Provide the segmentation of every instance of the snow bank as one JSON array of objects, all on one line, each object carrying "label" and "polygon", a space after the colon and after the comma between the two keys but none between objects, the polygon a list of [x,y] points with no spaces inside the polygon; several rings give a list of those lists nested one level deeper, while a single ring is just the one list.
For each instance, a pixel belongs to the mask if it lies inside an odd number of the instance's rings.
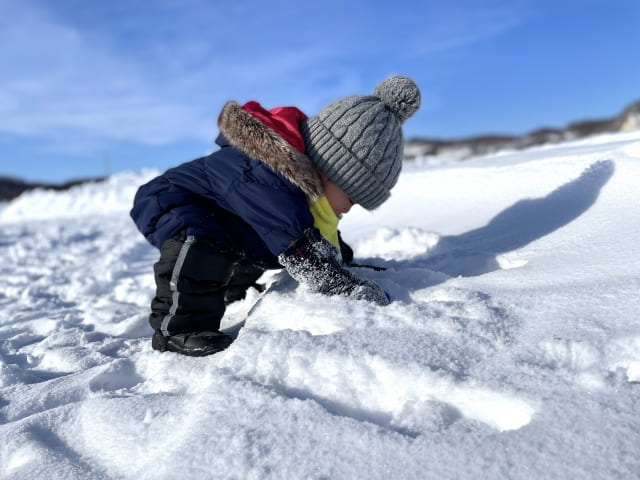
[{"label": "snow bank", "polygon": [[102,182],[90,182],[73,187],[67,191],[60,191],[41,189],[37,189],[24,193],[16,199],[4,205],[0,212],[0,222],[52,219],[53,218],[74,218],[87,215],[102,215],[127,211],[131,208],[137,187],[155,176],[160,172],[153,170],[147,170],[140,172],[123,172],[110,177]]},{"label": "snow bank", "polygon": [[153,288],[152,265],[158,257],[127,218],[134,191],[154,173],[118,175],[105,184],[86,185],[64,193],[32,192],[8,204],[0,214],[0,302],[4,314],[0,320],[0,478],[364,478],[636,478],[640,473],[637,447],[640,443],[640,324],[640,270],[637,234],[640,229],[640,134],[635,132],[449,164],[406,168],[390,200],[373,214],[354,208],[340,227],[359,261],[385,267],[385,272],[358,267],[353,272],[381,284],[395,299],[389,307],[312,294],[281,272],[266,273],[267,292],[250,291],[247,300],[230,306],[222,327],[237,339],[227,351],[202,360],[152,352],[146,315]]}]

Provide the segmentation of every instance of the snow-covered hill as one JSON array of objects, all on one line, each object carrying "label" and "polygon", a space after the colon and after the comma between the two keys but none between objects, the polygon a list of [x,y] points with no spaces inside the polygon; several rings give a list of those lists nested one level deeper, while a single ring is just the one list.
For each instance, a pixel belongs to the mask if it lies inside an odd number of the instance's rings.
[{"label": "snow-covered hill", "polygon": [[86,185],[61,193],[34,191],[0,207],[0,479],[145,478],[360,478],[364,479],[487,478],[638,478],[640,474],[640,240],[640,132],[597,137],[588,140],[433,167],[407,165],[390,201],[373,214],[354,208],[340,227],[361,261],[388,267],[386,271],[361,270],[357,273],[380,283],[396,300],[387,307],[310,294],[279,271],[264,276],[270,287],[262,296],[252,291],[248,299],[231,307],[223,325],[238,338],[227,351],[201,360],[151,351],[146,315],[153,289],[152,266],[157,256],[127,218],[133,194],[154,172],[117,175],[107,183]]}]

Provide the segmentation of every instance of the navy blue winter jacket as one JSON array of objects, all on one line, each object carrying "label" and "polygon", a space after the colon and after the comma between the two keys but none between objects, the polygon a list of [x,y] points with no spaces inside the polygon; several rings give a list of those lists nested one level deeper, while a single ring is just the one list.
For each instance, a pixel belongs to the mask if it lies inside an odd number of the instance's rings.
[{"label": "navy blue winter jacket", "polygon": [[[290,176],[296,185],[277,170],[291,167],[289,156],[303,156],[276,133],[268,129],[257,119],[245,111],[233,106],[221,114],[221,133],[215,142],[222,148],[216,152],[170,169],[141,187],[136,194],[131,215],[138,228],[152,245],[160,248],[163,242],[179,232],[209,239],[248,258],[255,263],[270,268],[280,268],[277,258],[292,242],[301,237],[306,230],[313,226],[314,220],[307,203],[307,197],[319,196],[321,189],[317,184],[307,189],[298,179],[317,174],[311,165],[295,165]],[[257,148],[269,153],[258,159],[250,156],[247,152]],[[226,135],[233,137],[236,146],[232,145]],[[222,118],[226,111],[228,119]],[[264,139],[265,132],[270,138]]]}]

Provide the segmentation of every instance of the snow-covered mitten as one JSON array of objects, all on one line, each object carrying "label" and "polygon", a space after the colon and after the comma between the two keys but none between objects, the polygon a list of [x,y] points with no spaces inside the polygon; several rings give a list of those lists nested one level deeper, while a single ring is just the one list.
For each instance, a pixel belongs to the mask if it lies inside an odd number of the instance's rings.
[{"label": "snow-covered mitten", "polygon": [[340,266],[338,249],[320,235],[318,230],[314,228],[308,228],[303,235],[278,257],[279,261],[287,270],[291,276],[299,282],[307,285],[312,291],[328,295],[342,295],[350,298],[368,300],[383,306],[389,304],[389,300],[382,289],[374,283],[357,277]]}]

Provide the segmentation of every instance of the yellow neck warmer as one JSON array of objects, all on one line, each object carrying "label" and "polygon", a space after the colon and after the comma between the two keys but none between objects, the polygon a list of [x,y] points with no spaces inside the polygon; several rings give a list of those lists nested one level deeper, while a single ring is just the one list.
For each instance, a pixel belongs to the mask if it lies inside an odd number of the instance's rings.
[{"label": "yellow neck warmer", "polygon": [[340,249],[338,238],[338,232],[337,228],[340,217],[337,217],[330,205],[326,196],[322,196],[319,200],[310,206],[309,208],[314,218],[314,225],[320,232],[324,238]]}]

